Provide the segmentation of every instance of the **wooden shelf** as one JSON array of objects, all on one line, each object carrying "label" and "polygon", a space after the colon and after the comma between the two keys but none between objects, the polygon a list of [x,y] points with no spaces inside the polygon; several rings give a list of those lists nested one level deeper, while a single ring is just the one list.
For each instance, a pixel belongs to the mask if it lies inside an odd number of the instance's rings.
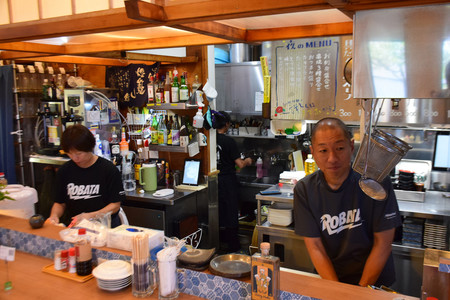
[{"label": "wooden shelf", "polygon": [[156,109],[171,110],[179,110],[194,109],[198,109],[198,106],[181,102],[177,103],[171,103],[151,104],[147,104],[147,107],[150,108]]},{"label": "wooden shelf", "polygon": [[187,146],[183,147],[179,146],[173,146],[155,145],[149,145],[149,150],[152,151],[156,151],[171,152],[184,153],[188,153],[188,148]]}]

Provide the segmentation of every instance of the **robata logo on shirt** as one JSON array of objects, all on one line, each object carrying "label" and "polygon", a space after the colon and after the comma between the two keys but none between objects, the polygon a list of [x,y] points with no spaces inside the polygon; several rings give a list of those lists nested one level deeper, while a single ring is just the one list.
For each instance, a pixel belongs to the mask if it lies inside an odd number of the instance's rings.
[{"label": "robata logo on shirt", "polygon": [[100,189],[100,185],[98,184],[86,185],[76,185],[72,183],[71,183],[67,185],[67,193],[70,199],[75,200],[89,199],[91,198],[100,197],[99,191]]},{"label": "robata logo on shirt", "polygon": [[333,216],[326,214],[322,215],[321,219],[322,227],[322,231],[327,230],[328,234],[331,235],[338,233],[346,229],[351,229],[362,225],[360,214],[360,208],[342,212],[337,215]]}]

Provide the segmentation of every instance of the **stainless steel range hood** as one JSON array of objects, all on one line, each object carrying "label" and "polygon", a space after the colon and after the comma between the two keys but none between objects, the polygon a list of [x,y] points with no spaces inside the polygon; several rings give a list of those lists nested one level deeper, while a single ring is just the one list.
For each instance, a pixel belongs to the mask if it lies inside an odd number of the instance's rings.
[{"label": "stainless steel range hood", "polygon": [[355,16],[354,27],[353,91],[354,98],[400,98],[415,99],[450,98],[450,4],[439,5],[421,6],[389,9],[358,11]]}]

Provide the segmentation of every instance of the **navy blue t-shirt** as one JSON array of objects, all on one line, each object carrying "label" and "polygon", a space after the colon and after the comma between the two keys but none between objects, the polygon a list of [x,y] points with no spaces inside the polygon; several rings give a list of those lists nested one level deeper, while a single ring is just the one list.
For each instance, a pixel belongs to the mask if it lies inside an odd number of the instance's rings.
[{"label": "navy blue t-shirt", "polygon": [[[388,195],[386,201],[377,201],[364,194],[358,183],[361,175],[351,169],[347,178],[339,189],[334,191],[326,183],[323,172],[319,170],[299,181],[294,189],[294,209],[295,231],[298,235],[308,237],[320,237],[328,255],[331,260],[340,281],[353,284],[358,284],[366,261],[372,248],[374,239],[374,232],[380,232],[397,227],[401,225],[401,218],[393,189],[389,178],[385,179],[382,184]],[[395,271],[391,254],[376,284],[378,286],[382,284],[389,286],[395,281]]]}]

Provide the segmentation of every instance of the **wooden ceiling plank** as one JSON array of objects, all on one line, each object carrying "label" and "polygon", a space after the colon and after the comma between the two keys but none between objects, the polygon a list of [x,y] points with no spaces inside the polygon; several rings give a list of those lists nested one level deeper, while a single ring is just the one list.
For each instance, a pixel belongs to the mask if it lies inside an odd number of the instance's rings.
[{"label": "wooden ceiling plank", "polygon": [[170,63],[185,63],[198,62],[198,57],[193,56],[179,57],[168,56],[158,55],[149,54],[133,53],[127,52],[126,55],[126,59],[133,60],[140,60],[147,61],[145,60],[154,61],[162,61]]},{"label": "wooden ceiling plank", "polygon": [[205,22],[201,22],[170,26],[179,29],[196,33],[210,36],[229,40],[233,42],[241,43],[246,41],[246,30],[230,26],[216,22],[209,21]]},{"label": "wooden ceiling plank", "polygon": [[127,18],[125,7],[107,10],[45,19],[36,21],[24,22],[14,24],[0,25],[0,42],[11,42],[36,39],[87,34],[108,32],[129,29],[142,28],[152,26],[147,22],[143,22]]},{"label": "wooden ceiling plank", "polygon": [[0,50],[8,50],[28,52],[44,53],[53,54],[65,54],[65,46],[52,45],[26,42],[14,42],[12,43],[0,43]]},{"label": "wooden ceiling plank", "polygon": [[313,25],[299,26],[279,28],[262,29],[254,30],[248,30],[247,35],[247,42],[260,42],[264,41],[277,40],[299,38],[319,37],[326,36],[331,36],[351,34],[353,33],[353,22],[344,22],[342,23],[323,24]]},{"label": "wooden ceiling plank", "polygon": [[29,59],[21,59],[21,61],[36,61],[45,62],[66,63],[70,63],[91,65],[110,66],[126,66],[129,64],[152,64],[156,61],[147,61],[133,60],[121,59],[101,58],[93,57],[75,56],[65,55],[63,56],[36,57]]},{"label": "wooden ceiling plank", "polygon": [[[168,26],[194,22],[219,20],[258,16],[316,10],[333,8],[324,0],[258,0],[234,1],[211,0],[209,1],[190,2],[176,5],[164,6],[165,18],[164,25]],[[129,14],[135,16],[136,20],[151,22],[160,21],[162,19],[152,19],[154,14],[155,6],[150,3],[139,0],[125,0],[126,8],[132,7],[133,11]]]},{"label": "wooden ceiling plank", "polygon": [[226,44],[231,42],[228,40],[196,34],[186,35],[163,38],[147,39],[128,41],[121,41],[98,43],[79,45],[72,45],[66,49],[66,54],[93,53],[103,51],[140,50],[149,49],[154,49],[200,45]]}]

